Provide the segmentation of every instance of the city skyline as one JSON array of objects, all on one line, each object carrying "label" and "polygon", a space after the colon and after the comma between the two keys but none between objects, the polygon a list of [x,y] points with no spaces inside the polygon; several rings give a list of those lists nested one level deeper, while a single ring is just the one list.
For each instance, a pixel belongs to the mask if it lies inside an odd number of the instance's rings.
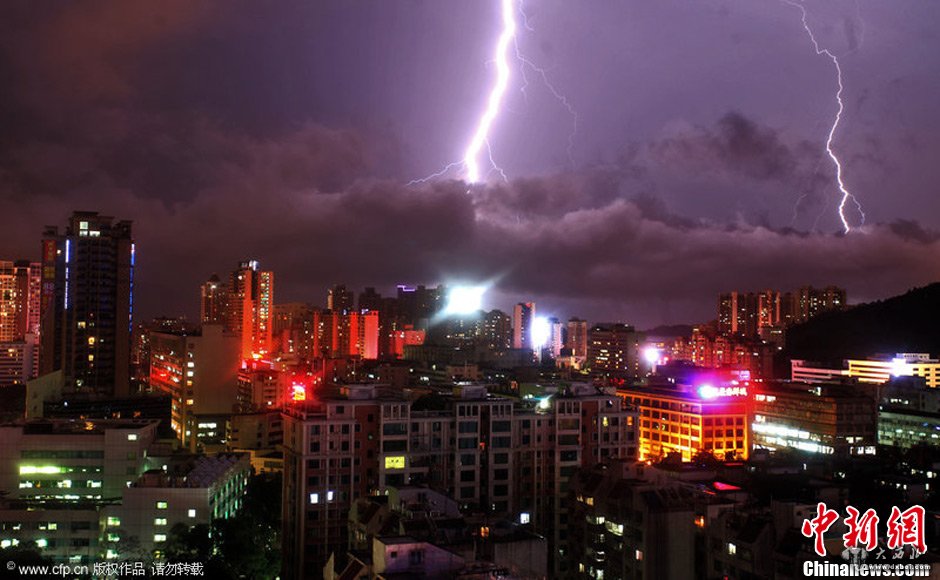
[{"label": "city skyline", "polygon": [[620,320],[645,329],[661,323],[699,322],[712,317],[712,295],[731,290],[836,285],[846,288],[852,303],[881,299],[937,279],[938,226],[935,195],[936,116],[930,107],[937,94],[935,9],[924,4],[890,9],[862,0],[806,7],[820,42],[842,59],[846,109],[833,145],[845,164],[845,180],[868,212],[868,224],[842,237],[834,211],[838,193],[823,145],[835,109],[833,64],[813,51],[794,5],[709,2],[693,8],[670,2],[649,6],[603,4],[583,11],[559,2],[526,3],[518,49],[546,74],[579,114],[570,160],[566,151],[572,119],[529,67],[523,96],[520,61],[513,60],[505,110],[494,121],[491,148],[508,175],[473,187],[447,180],[406,185],[459,157],[493,78],[490,50],[499,27],[497,3],[375,6],[353,2],[331,7],[292,3],[261,14],[225,5],[106,3],[91,12],[64,7],[16,6],[4,20],[0,65],[12,81],[0,108],[6,135],[1,142],[0,200],[14,210],[0,217],[0,245],[8,258],[39,259],[34,233],[77,210],[91,209],[133,221],[140,252],[138,314],[198,316],[198,303],[189,291],[214,270],[250,256],[279,273],[279,295],[285,300],[313,300],[334,283],[389,288],[399,283],[476,283],[499,278],[494,304],[500,308],[530,300],[563,319]]},{"label": "city skyline", "polygon": [[287,2],[98,0],[91,2],[10,3],[0,11],[0,414],[0,559],[3,578],[164,576],[277,579],[635,580],[669,578],[792,580],[814,576],[937,576],[940,564],[940,195],[940,114],[940,4],[867,0],[663,1],[484,0]]}]

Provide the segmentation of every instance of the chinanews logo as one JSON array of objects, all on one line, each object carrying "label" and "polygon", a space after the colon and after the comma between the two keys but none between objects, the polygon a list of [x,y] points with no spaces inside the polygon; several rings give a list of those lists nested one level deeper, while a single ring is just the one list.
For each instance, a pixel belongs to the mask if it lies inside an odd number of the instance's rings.
[{"label": "chinanews logo", "polygon": [[867,509],[864,513],[852,506],[846,506],[846,517],[841,518],[839,513],[820,501],[817,505],[815,516],[802,522],[801,532],[804,537],[813,539],[814,552],[821,557],[827,557],[827,552],[824,542],[824,535],[840,518],[847,530],[843,535],[842,563],[825,561],[806,561],[803,566],[803,575],[809,577],[856,577],[860,576],[909,577],[929,577],[931,568],[930,564],[911,562],[927,552],[925,540],[925,509],[918,505],[902,510],[894,505],[885,527],[886,533],[885,542],[879,542],[879,524],[881,520],[874,509]]}]

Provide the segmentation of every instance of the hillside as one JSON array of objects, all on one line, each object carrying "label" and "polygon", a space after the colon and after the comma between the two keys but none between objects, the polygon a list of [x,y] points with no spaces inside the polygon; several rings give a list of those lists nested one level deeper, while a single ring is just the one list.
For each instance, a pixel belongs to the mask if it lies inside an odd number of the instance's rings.
[{"label": "hillside", "polygon": [[914,352],[926,352],[935,355],[940,354],[940,283],[935,283],[889,299],[859,305],[843,312],[827,313],[805,323],[788,329],[785,356],[789,358],[800,358],[824,362],[837,362],[845,358],[864,357],[879,353]]}]

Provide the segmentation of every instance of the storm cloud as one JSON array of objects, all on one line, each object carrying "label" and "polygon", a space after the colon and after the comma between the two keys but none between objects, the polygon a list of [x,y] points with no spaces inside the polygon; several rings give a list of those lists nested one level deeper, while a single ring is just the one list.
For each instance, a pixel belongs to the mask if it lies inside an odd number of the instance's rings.
[{"label": "storm cloud", "polygon": [[[549,162],[536,171],[510,172],[511,179],[470,188],[456,179],[406,186],[417,167],[440,152],[441,134],[462,131],[467,116],[455,118],[457,88],[422,83],[415,61],[429,67],[458,62],[445,45],[416,57],[409,47],[452,40],[431,26],[427,38],[398,38],[408,27],[383,9],[356,2],[327,8],[297,1],[263,13],[245,3],[101,2],[5,6],[0,33],[0,121],[0,259],[38,258],[42,225],[61,224],[72,210],[93,210],[133,221],[138,246],[137,311],[141,316],[196,314],[198,284],[213,272],[224,273],[249,256],[276,272],[276,298],[324,303],[326,287],[335,283],[391,290],[395,284],[495,280],[491,306],[507,308],[514,299],[536,299],[542,312],[631,322],[643,326],[714,318],[716,294],[730,289],[793,288],[805,284],[846,286],[851,301],[878,299],[936,280],[940,237],[930,211],[874,211],[871,223],[843,236],[834,225],[832,170],[822,148],[832,95],[821,92],[818,110],[797,127],[717,92],[710,107],[695,115],[677,115],[675,107],[624,99],[607,102],[608,120],[628,110],[664,111],[646,130],[598,132],[597,113],[583,111],[578,165]],[[907,166],[897,195],[932,205],[930,168],[919,174],[891,155],[895,143],[911,136],[904,112],[886,132],[860,123],[846,157],[854,178]],[[512,139],[526,139],[524,154],[560,158],[569,119],[552,106],[543,138],[531,139],[536,126],[518,94],[505,118],[519,129],[496,151],[513,163]],[[364,64],[343,38],[357,15],[375,43],[356,47],[374,64]],[[721,27],[755,15],[734,4],[715,2],[709,13]],[[855,112],[861,119],[913,81],[891,85],[886,97],[873,87]],[[564,37],[543,39],[539,56],[562,59],[572,51]],[[840,27],[860,51],[877,44],[878,37],[847,25]],[[533,13],[533,21],[551,37],[553,16],[565,10],[561,3]],[[490,29],[483,18],[452,34],[457,45]],[[915,131],[913,156],[935,149],[932,133]],[[785,10],[755,24],[795,26]],[[418,119],[428,111],[420,140],[400,119]],[[433,6],[421,18],[443,25],[444,8]],[[813,60],[802,36],[794,35],[792,51]],[[571,20],[575,36],[588,14]],[[651,67],[650,91],[662,82]],[[557,78],[565,80],[565,61],[559,60]],[[540,100],[533,85],[530,100],[536,111]],[[617,55],[630,54],[629,35]],[[832,80],[823,62],[819,78]]]}]

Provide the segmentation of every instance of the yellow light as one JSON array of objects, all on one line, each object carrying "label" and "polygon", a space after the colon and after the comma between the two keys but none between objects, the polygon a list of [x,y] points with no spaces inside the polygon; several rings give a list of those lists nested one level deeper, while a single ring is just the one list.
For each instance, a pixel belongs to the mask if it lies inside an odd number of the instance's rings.
[{"label": "yellow light", "polygon": [[385,459],[385,469],[405,469],[405,456],[387,456]]},{"label": "yellow light", "polygon": [[64,468],[57,466],[43,466],[21,465],[18,472],[22,475],[31,474],[55,474],[64,473]]}]

